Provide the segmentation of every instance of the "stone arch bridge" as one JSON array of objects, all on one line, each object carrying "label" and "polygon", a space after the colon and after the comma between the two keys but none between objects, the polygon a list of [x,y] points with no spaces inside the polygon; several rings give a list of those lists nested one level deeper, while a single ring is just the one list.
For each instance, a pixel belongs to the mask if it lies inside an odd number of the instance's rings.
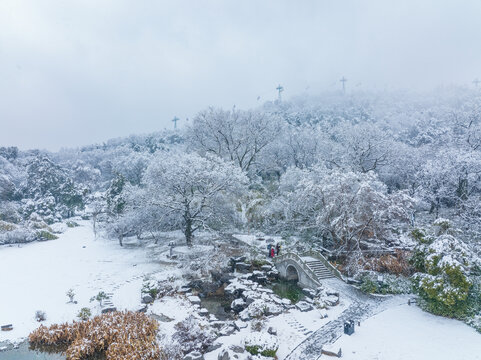
[{"label": "stone arch bridge", "polygon": [[297,254],[292,252],[288,252],[273,259],[275,265],[279,272],[281,277],[290,280],[297,280],[298,284],[303,287],[314,288],[321,286],[321,281],[328,278],[337,277],[342,280],[344,280],[339,271],[329,263],[323,255],[314,251],[310,251],[302,254]]}]

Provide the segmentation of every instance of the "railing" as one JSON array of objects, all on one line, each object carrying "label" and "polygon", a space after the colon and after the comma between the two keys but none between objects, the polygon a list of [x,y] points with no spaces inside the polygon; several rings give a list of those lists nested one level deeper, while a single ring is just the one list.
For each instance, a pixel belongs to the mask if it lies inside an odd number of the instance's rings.
[{"label": "railing", "polygon": [[308,251],[303,253],[302,256],[309,256],[314,258],[318,260],[324,264],[335,276],[344,281],[345,281],[344,277],[343,276],[338,269],[333,266],[322,254],[316,251],[310,250]]},{"label": "railing", "polygon": [[321,284],[317,278],[316,274],[307,266],[299,255],[296,254],[291,252],[288,252],[273,259],[274,263],[278,263],[287,260],[292,260],[296,262],[302,269],[307,275],[310,279],[320,286]]}]

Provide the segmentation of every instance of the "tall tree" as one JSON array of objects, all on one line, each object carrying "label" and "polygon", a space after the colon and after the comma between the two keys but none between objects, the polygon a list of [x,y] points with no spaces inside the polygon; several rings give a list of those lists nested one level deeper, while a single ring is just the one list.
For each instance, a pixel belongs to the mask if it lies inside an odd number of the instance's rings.
[{"label": "tall tree", "polygon": [[247,178],[242,171],[231,163],[228,163],[217,157],[202,157],[195,153],[158,153],[146,171],[144,179],[146,187],[148,206],[153,206],[161,210],[162,216],[176,221],[170,226],[182,228],[187,244],[191,247],[193,234],[199,229],[208,227],[210,222],[223,215],[224,209],[220,206],[226,199],[243,190],[247,182]]}]

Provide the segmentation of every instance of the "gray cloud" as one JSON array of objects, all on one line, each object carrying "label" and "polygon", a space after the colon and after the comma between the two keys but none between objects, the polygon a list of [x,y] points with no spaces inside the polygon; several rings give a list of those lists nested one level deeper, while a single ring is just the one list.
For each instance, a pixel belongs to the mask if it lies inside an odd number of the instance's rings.
[{"label": "gray cloud", "polygon": [[298,94],[308,87],[311,92],[340,88],[339,79],[344,74],[349,80],[349,85],[380,89],[396,87],[423,89],[455,83],[469,85],[473,78],[481,75],[481,28],[479,24],[481,1],[319,1],[155,1],[97,0],[69,1],[1,0],[0,7],[0,145],[17,145],[23,148],[39,147],[51,149],[100,142],[112,137],[153,131],[172,126],[171,119],[175,115],[185,119],[208,105],[250,107],[258,104],[257,97],[262,101],[276,98],[275,86],[280,83],[284,84],[286,96]]}]

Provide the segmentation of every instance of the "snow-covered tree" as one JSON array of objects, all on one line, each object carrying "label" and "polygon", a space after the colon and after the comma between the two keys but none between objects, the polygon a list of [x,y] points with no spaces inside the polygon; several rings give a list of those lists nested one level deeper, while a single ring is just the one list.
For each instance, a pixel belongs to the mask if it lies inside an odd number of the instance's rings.
[{"label": "snow-covered tree", "polygon": [[214,154],[228,161],[234,162],[242,171],[248,171],[255,163],[257,159],[264,150],[276,137],[280,130],[280,124],[278,118],[269,114],[256,111],[242,111],[234,109],[231,111],[227,111],[220,109],[211,108],[201,112],[194,118],[193,123],[188,131],[188,137],[190,145],[193,149],[198,151],[202,154]]},{"label": "snow-covered tree", "polygon": [[[337,170],[328,170],[323,167],[318,166],[302,172],[297,171],[296,176],[292,177],[288,172],[285,176],[291,185],[283,183],[280,189],[286,189],[285,198],[287,213],[287,220],[296,226],[324,239],[324,246],[330,246],[337,250],[354,251],[362,249],[368,243],[386,244],[393,239],[393,230],[401,228],[407,224],[415,201],[403,191],[388,193],[387,188],[377,177],[373,172],[365,173],[344,172]],[[298,179],[296,185],[292,185],[292,179]]]},{"label": "snow-covered tree", "polygon": [[45,215],[51,215],[55,208],[62,216],[67,217],[72,216],[75,210],[83,208],[84,202],[85,189],[77,186],[69,175],[67,170],[54,163],[46,156],[41,155],[34,158],[29,164],[27,168],[27,174],[26,185],[24,191],[27,196],[35,201],[39,210],[46,211]]},{"label": "snow-covered tree", "polygon": [[162,215],[171,219],[175,219],[175,223],[170,225],[174,228],[182,228],[188,245],[192,245],[192,237],[196,230],[209,227],[209,223],[226,215],[223,204],[243,189],[247,182],[246,177],[239,168],[214,156],[202,157],[195,153],[158,153],[146,171],[144,178],[146,189],[148,204],[157,208]]}]

